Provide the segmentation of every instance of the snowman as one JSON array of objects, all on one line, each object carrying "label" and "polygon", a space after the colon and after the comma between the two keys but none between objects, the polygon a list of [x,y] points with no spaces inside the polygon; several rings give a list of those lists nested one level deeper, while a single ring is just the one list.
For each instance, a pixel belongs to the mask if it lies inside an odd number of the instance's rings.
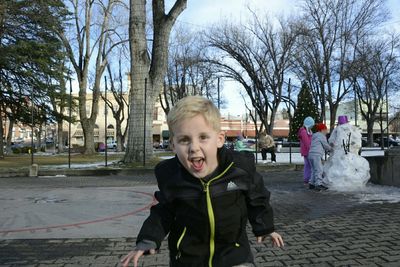
[{"label": "snowman", "polygon": [[370,169],[368,161],[359,155],[358,153],[361,147],[361,137],[362,137],[360,129],[350,124],[348,120],[347,116],[338,116],[338,125],[332,132],[328,141],[334,150],[324,166],[324,185],[332,190],[343,191],[349,191],[358,190],[364,188],[370,177]]}]

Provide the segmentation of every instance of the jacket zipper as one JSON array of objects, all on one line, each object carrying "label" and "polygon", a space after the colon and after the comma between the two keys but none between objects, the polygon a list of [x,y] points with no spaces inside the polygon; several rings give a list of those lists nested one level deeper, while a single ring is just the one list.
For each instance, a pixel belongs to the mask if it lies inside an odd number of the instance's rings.
[{"label": "jacket zipper", "polygon": [[210,248],[210,252],[208,266],[212,267],[212,262],[215,251],[215,219],[212,204],[210,192],[209,187],[212,182],[220,178],[231,168],[234,163],[233,161],[222,173],[206,182],[206,184],[204,181],[200,180],[203,186],[204,192],[206,193],[207,211],[209,219],[210,229],[210,242],[209,246]]},{"label": "jacket zipper", "polygon": [[180,236],[177,242],[177,252],[176,259],[179,259],[181,257],[180,246],[183,239],[186,233],[187,228],[185,226],[184,228],[181,235]]}]

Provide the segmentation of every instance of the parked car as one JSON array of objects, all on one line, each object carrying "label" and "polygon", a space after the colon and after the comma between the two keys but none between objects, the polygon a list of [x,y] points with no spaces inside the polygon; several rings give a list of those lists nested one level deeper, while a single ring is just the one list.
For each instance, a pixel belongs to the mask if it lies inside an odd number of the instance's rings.
[{"label": "parked car", "polygon": [[111,141],[107,143],[107,148],[110,149],[116,149],[117,147],[117,141]]},{"label": "parked car", "polygon": [[24,142],[11,142],[11,149],[15,149],[24,147],[25,146]]},{"label": "parked car", "polygon": [[[400,142],[390,137],[389,138],[389,142],[387,137],[385,137],[383,138],[384,146],[387,147],[400,146]],[[377,138],[376,141],[380,146],[381,144],[381,138]]]},{"label": "parked car", "polygon": [[[362,147],[367,147],[368,145],[367,137],[362,137],[361,142],[362,140]],[[379,145],[378,143],[374,142],[373,143],[373,147],[378,147]]]},{"label": "parked car", "polygon": [[169,140],[162,140],[164,141],[160,142],[160,148],[164,149],[168,149],[169,147]]}]

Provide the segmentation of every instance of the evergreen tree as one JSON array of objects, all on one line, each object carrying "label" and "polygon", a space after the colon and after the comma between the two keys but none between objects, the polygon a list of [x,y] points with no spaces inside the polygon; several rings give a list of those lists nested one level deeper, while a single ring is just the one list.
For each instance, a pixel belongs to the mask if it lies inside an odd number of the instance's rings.
[{"label": "evergreen tree", "polygon": [[[31,104],[47,116],[39,116],[38,111],[34,112],[34,124],[40,124],[44,118],[54,115],[49,104],[49,96],[55,94],[53,82],[63,76],[58,63],[65,57],[61,41],[56,34],[55,30],[64,27],[67,10],[62,0],[0,0],[0,95],[1,115],[7,117],[11,123],[20,122],[29,124],[32,120],[31,111]],[[11,140],[7,137],[7,144]]]},{"label": "evergreen tree", "polygon": [[318,109],[307,83],[303,81],[301,89],[298,95],[297,101],[297,106],[294,112],[294,116],[293,117],[290,125],[289,140],[292,141],[298,141],[297,135],[298,131],[303,125],[304,119],[309,116],[313,118],[315,121],[319,121],[319,114]]}]

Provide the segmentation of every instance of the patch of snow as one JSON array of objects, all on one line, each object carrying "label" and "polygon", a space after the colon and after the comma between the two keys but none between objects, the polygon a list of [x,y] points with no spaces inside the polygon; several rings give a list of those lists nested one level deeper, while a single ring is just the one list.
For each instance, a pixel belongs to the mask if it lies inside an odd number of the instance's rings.
[{"label": "patch of snow", "polygon": [[361,156],[365,157],[378,156],[384,156],[384,152],[386,151],[383,150],[374,148],[370,149],[366,148],[363,148],[362,151]]},{"label": "patch of snow", "polygon": [[[83,163],[81,164],[77,163],[71,164],[71,169],[87,169],[103,167],[105,166],[105,162],[103,161],[101,162],[87,163]],[[64,164],[60,165],[47,165],[43,166],[43,168],[48,169],[64,169],[68,168],[68,164]],[[109,166],[114,164],[118,162],[120,160],[111,160],[113,161],[108,161],[107,164]]]},{"label": "patch of snow", "polygon": [[385,186],[370,184],[369,183],[366,187],[359,191],[352,192],[357,199],[362,203],[396,203],[400,202],[400,188],[396,187],[389,186]]}]

